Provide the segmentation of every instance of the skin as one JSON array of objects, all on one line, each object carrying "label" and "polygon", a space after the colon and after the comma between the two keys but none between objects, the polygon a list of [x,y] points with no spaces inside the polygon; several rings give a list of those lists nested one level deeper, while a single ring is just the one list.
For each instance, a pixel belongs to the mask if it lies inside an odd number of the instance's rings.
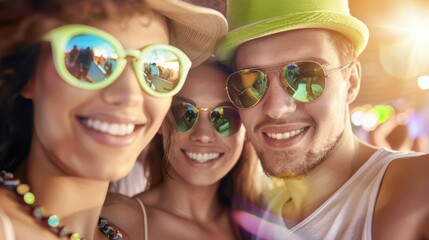
[{"label": "skin", "polygon": [[[148,216],[148,239],[236,239],[235,231],[228,216],[228,209],[220,204],[217,197],[219,182],[231,169],[237,162],[242,151],[245,135],[244,126],[240,128],[239,132],[229,137],[223,137],[216,132],[209,122],[209,115],[208,111],[202,111],[197,122],[193,128],[183,133],[176,134],[171,144],[172,148],[169,157],[169,171],[172,177],[167,177],[166,181],[143,193],[136,195],[144,203]],[[206,107],[210,109],[220,106],[231,106],[223,86],[228,75],[210,66],[202,65],[191,71],[182,90],[174,97],[173,104],[183,102],[191,103],[198,107]],[[143,219],[140,207],[134,199],[123,196],[113,195],[117,203],[108,206],[103,209],[103,214],[112,219],[118,225],[124,228],[132,239],[143,239],[142,223]],[[190,158],[185,152],[202,153],[221,153],[219,157],[206,163],[198,163]],[[160,131],[164,138],[172,136],[167,124],[163,124]]]},{"label": "skin", "polygon": [[[356,96],[359,84],[356,78],[351,77],[350,81],[344,81],[341,74],[335,74],[328,81],[328,86],[324,94],[319,100],[309,104],[303,104],[295,101],[284,92],[278,81],[278,73],[274,71],[268,73],[269,87],[266,94],[254,108],[240,109],[243,123],[249,131],[249,138],[255,143],[265,171],[274,176],[283,177],[299,177],[305,175],[322,161],[323,157],[339,142],[352,145],[353,141],[346,142],[347,137],[339,138],[344,134],[351,134],[351,132],[345,132],[346,118],[348,110],[347,106]],[[342,65],[331,47],[327,32],[320,30],[314,30],[314,34],[318,34],[317,42],[308,37],[313,31],[296,31],[289,34],[278,34],[246,43],[238,49],[236,62],[238,69],[254,67],[260,67],[263,71],[265,66],[281,65],[300,60],[314,60],[324,64],[329,64],[327,70],[335,68]],[[289,139],[281,140],[270,138],[267,134],[287,133],[300,132],[296,136]],[[343,72],[350,76],[352,71],[357,71],[356,66]],[[286,35],[290,45],[282,46]],[[299,48],[300,45],[312,45],[311,48]],[[318,110],[324,108],[323,112]],[[330,104],[334,102],[339,104]]]},{"label": "skin", "polygon": [[[172,144],[179,147],[173,147],[170,151],[170,160],[172,175],[177,180],[183,182],[187,185],[203,186],[218,185],[219,180],[226,175],[235,164],[240,156],[243,147],[244,137],[244,128],[242,127],[240,133],[230,137],[223,137],[216,132],[210,123],[209,111],[200,111],[199,119],[190,131],[178,135],[178,137]],[[212,67],[203,65],[191,72],[187,80],[186,87],[175,96],[173,101],[173,105],[185,102],[195,105],[197,108],[206,107],[211,110],[220,106],[232,106],[227,97],[223,83],[227,76],[223,73],[217,70]],[[206,166],[199,166],[185,153],[220,153],[220,158]],[[169,136],[170,131],[164,124],[161,130],[162,135]],[[207,92],[203,91],[204,88],[210,89],[210,97],[207,97]],[[206,77],[213,75],[213,79]]]},{"label": "skin", "polygon": [[[240,109],[240,114],[249,137],[259,154],[263,167],[267,174],[283,178],[290,199],[284,204],[283,215],[286,224],[291,228],[306,218],[319,207],[349,179],[377,149],[358,141],[353,134],[349,117],[349,105],[356,98],[360,83],[360,63],[355,64],[328,78],[324,94],[315,102],[307,104],[297,102],[287,95],[278,83],[278,72],[268,72],[269,86],[266,94],[256,106],[246,109]],[[383,181],[375,209],[373,234],[375,239],[429,239],[429,189],[423,186],[429,181],[429,177],[422,172],[429,172],[429,163],[427,155],[401,161],[394,161],[390,166]],[[301,60],[313,60],[323,64],[327,63],[326,71],[343,65],[331,41],[327,30],[317,29],[306,29],[280,33],[249,41],[238,48],[234,64],[238,69],[257,67],[264,70],[264,66],[275,66]],[[295,136],[288,139],[277,139],[269,136],[288,133]],[[409,224],[402,224],[405,218]]]},{"label": "skin", "polygon": [[[59,216],[62,224],[66,225],[67,229],[78,232],[87,239],[106,239],[96,227],[109,182],[125,175],[131,168],[140,152],[155,134],[171,104],[171,97],[161,99],[152,97],[143,91],[132,69],[130,61],[121,76],[112,84],[104,89],[87,91],[71,86],[61,79],[54,68],[50,46],[47,42],[42,47],[35,75],[21,93],[24,97],[32,100],[34,105],[34,129],[28,163],[21,171],[21,178],[30,183],[32,191],[36,197],[36,204],[44,206],[48,213],[54,213]],[[169,40],[167,25],[164,17],[154,12],[149,13],[153,21],[149,24],[141,24],[137,17],[130,18],[126,28],[120,27],[117,20],[111,19],[89,24],[108,32],[117,38],[125,48],[139,49],[149,44],[156,43],[168,44]],[[0,201],[15,227],[17,239],[28,239],[28,236],[37,236],[41,239],[57,239],[54,235],[30,216],[27,211],[23,211],[22,205],[10,191],[0,189]],[[105,122],[135,124],[136,128],[131,134],[124,136],[116,136],[91,129],[81,122],[82,118],[98,119]],[[47,26],[59,25],[54,20],[47,22]]]}]

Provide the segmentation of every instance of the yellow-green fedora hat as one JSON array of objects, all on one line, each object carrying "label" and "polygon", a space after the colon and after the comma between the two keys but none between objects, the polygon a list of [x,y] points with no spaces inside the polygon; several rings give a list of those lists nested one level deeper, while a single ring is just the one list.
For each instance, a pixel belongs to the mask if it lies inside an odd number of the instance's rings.
[{"label": "yellow-green fedora hat", "polygon": [[342,34],[351,40],[354,44],[356,54],[359,55],[365,48],[368,42],[369,32],[367,27],[363,22],[352,16],[351,16],[347,0],[228,0],[227,13],[227,17],[230,31],[218,42],[215,52],[216,57],[224,64],[229,65],[236,50],[240,45],[248,41],[273,34],[286,31],[311,28],[319,28],[331,30]]}]

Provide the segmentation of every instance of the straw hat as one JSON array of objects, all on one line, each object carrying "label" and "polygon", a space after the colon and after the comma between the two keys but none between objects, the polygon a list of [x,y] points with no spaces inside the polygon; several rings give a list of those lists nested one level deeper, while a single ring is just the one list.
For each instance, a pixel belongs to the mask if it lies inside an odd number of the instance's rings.
[{"label": "straw hat", "polygon": [[355,51],[358,56],[367,45],[369,34],[367,26],[362,22],[349,14],[348,0],[242,0],[229,0],[227,9],[228,20],[230,31],[217,45],[215,53],[217,58],[225,64],[229,65],[236,50],[240,45],[248,41],[273,34],[281,32],[299,29],[316,28],[329,29],[341,33],[351,40],[355,46]]},{"label": "straw hat", "polygon": [[171,29],[171,40],[170,44],[175,46],[184,51],[191,60],[194,67],[207,59],[212,53],[213,55],[214,48],[219,39],[227,32],[227,22],[223,15],[219,12],[213,9],[198,6],[178,0],[146,0],[147,3],[156,11],[172,20],[170,25]]},{"label": "straw hat", "polygon": [[[195,5],[179,0],[144,0],[153,10],[163,15],[169,19],[170,40],[170,44],[177,47],[186,53],[191,60],[193,66],[197,66],[212,55],[216,44],[221,37],[227,33],[227,22],[224,16],[219,12],[213,9]],[[8,38],[9,33],[13,31],[6,27],[6,23],[10,23],[17,22],[22,19],[32,11],[29,1],[17,0],[7,0],[2,4],[0,0],[0,40]],[[40,4],[52,5],[51,1],[40,1]],[[5,14],[11,11],[17,11],[21,11],[14,14]],[[7,45],[0,41],[0,51],[3,45]],[[8,24],[13,27],[13,24]]]}]

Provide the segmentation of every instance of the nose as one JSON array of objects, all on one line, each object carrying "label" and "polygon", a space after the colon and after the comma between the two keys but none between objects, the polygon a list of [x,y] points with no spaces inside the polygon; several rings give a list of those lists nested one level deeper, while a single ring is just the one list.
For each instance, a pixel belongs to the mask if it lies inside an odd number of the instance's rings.
[{"label": "nose", "polygon": [[267,90],[266,95],[262,100],[262,105],[264,113],[268,115],[271,118],[275,119],[279,119],[283,117],[288,114],[293,113],[296,109],[297,105],[294,99],[285,92],[279,81],[278,74],[271,74],[267,77],[270,84]]},{"label": "nose", "polygon": [[215,135],[214,129],[211,125],[210,121],[209,112],[208,110],[200,110],[198,119],[197,121],[191,130],[192,131],[190,137],[192,141],[202,143],[210,143],[214,141],[216,136]]},{"label": "nose", "polygon": [[134,72],[131,64],[127,63],[125,68],[118,78],[110,85],[104,89],[103,93],[103,97],[105,101],[109,104],[115,105],[132,106],[137,106],[143,103],[143,91],[137,78]]}]

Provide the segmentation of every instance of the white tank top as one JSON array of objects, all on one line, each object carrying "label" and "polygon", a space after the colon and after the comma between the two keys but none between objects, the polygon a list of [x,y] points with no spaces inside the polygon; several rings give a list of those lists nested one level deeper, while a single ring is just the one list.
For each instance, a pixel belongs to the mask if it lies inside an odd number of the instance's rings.
[{"label": "white tank top", "polygon": [[353,176],[324,203],[315,211],[302,221],[292,228],[288,228],[283,220],[281,211],[282,206],[289,197],[285,190],[275,189],[275,194],[269,202],[262,221],[255,230],[256,235],[255,239],[284,240],[282,239],[295,240],[332,240],[336,239],[353,240],[372,240],[372,223],[375,204],[379,190],[380,185],[387,168],[392,161],[399,158],[422,155],[424,153],[396,152],[384,149],[378,149],[371,157]]}]

